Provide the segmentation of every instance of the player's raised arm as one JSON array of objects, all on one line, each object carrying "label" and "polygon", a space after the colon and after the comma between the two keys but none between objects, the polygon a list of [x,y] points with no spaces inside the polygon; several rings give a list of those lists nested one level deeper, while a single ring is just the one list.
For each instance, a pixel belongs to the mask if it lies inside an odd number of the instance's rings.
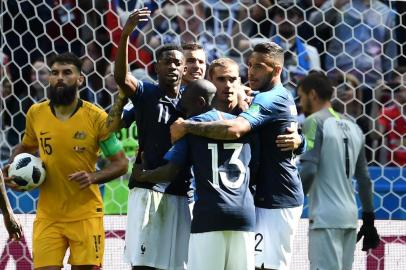
[{"label": "player's raised arm", "polygon": [[147,21],[150,16],[151,11],[146,8],[138,9],[131,13],[124,27],[121,35],[117,52],[117,56],[115,62],[114,75],[116,82],[123,91],[127,96],[131,96],[137,89],[137,81],[128,71],[128,45],[130,36],[139,22],[143,21]]},{"label": "player's raised arm", "polygon": [[128,101],[128,99],[125,95],[123,91],[119,88],[118,91],[118,95],[117,95],[114,103],[110,111],[106,120],[106,126],[110,133],[111,132],[116,132],[123,128],[125,124],[121,117],[123,112],[124,107]]}]

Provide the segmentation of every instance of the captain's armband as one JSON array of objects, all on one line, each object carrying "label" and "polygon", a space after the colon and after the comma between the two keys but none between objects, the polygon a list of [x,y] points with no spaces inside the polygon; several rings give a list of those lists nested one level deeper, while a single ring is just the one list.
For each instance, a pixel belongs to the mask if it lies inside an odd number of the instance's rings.
[{"label": "captain's armband", "polygon": [[100,142],[100,146],[103,153],[106,157],[109,157],[114,155],[123,150],[122,144],[121,143],[117,138],[114,132],[110,134],[108,138]]}]

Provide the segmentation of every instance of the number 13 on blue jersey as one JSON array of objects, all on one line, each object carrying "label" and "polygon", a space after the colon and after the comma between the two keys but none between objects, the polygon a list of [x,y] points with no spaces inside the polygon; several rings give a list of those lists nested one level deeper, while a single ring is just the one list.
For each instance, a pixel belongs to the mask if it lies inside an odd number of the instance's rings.
[{"label": "number 13 on blue jersey", "polygon": [[211,150],[212,166],[212,179],[214,187],[219,188],[219,175],[223,184],[227,187],[235,189],[239,188],[243,184],[245,177],[246,170],[243,163],[239,158],[240,154],[242,150],[243,144],[239,143],[225,143],[223,146],[224,149],[233,149],[234,151],[228,164],[234,164],[238,168],[240,173],[236,181],[231,181],[228,177],[227,172],[219,170],[218,159],[218,144],[214,144],[208,143],[208,149]]}]

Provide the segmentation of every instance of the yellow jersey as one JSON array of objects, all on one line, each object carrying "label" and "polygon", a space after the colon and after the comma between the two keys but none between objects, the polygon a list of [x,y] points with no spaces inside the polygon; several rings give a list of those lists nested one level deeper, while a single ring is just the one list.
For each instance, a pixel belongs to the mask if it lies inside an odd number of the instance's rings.
[{"label": "yellow jersey", "polygon": [[108,138],[109,133],[105,125],[107,115],[103,110],[88,102],[79,100],[78,108],[68,120],[62,121],[57,118],[52,111],[49,100],[31,106],[27,113],[26,128],[22,143],[28,146],[34,146],[39,148],[40,158],[44,161],[46,169],[46,179],[40,187],[40,193],[37,208],[37,218],[43,218],[67,222],[96,217],[103,216],[103,204],[101,194],[98,185],[91,185],[87,188],[81,190],[78,183],[69,180],[68,176],[73,173],[81,171],[94,172],[96,168],[96,163],[99,153],[99,142]]}]

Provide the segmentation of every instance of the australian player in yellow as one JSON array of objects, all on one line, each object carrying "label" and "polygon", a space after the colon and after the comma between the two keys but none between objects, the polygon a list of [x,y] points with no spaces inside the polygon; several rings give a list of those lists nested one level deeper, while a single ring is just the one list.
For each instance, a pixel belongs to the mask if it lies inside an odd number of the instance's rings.
[{"label": "australian player in yellow", "polygon": [[[78,98],[77,91],[84,79],[81,73],[81,62],[74,54],[66,53],[53,58],[50,64],[51,70],[49,81],[49,100],[32,106],[27,113],[26,128],[22,143],[18,145],[13,153],[12,158],[17,154],[23,152],[33,153],[39,150],[40,157],[45,163],[47,174],[45,182],[41,185],[36,218],[34,222],[33,243],[33,250],[34,268],[38,270],[55,270],[63,267],[63,261],[67,248],[71,248],[69,262],[74,270],[93,269],[94,266],[101,266],[103,259],[104,244],[103,211],[102,198],[97,184],[104,183],[118,177],[127,171],[128,162],[120,144],[114,134],[110,134],[105,125],[107,115],[103,110],[92,104]],[[111,163],[105,168],[96,172],[96,162],[99,152],[100,148]]]}]

